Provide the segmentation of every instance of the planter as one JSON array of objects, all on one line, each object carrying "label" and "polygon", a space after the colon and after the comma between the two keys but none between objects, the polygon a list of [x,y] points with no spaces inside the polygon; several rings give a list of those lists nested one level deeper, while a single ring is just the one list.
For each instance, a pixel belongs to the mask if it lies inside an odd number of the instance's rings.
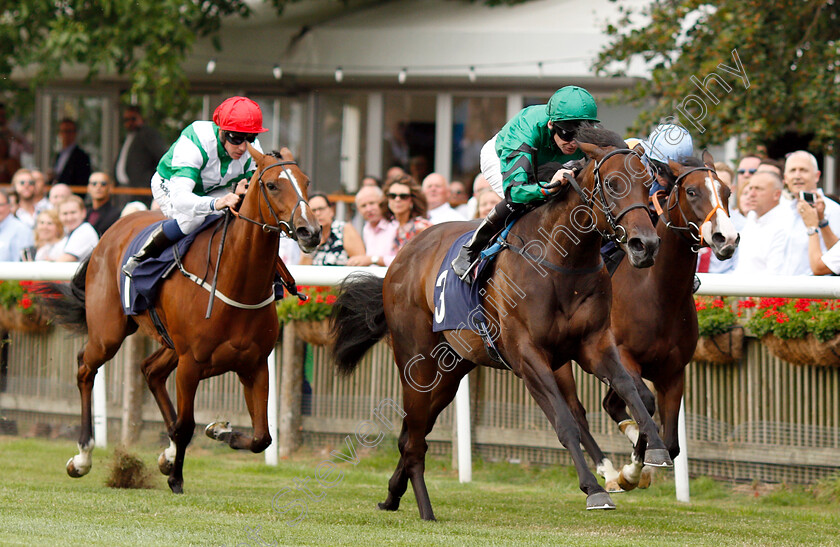
[{"label": "planter", "polygon": [[731,364],[740,361],[743,354],[743,348],[744,332],[742,327],[734,327],[730,331],[710,337],[701,336],[698,340],[697,345],[692,360],[720,364]]},{"label": "planter", "polygon": [[330,345],[332,342],[332,336],[330,330],[329,319],[324,319],[320,321],[294,321],[295,332],[297,337],[306,342],[313,345]]},{"label": "planter", "polygon": [[820,342],[810,334],[806,338],[781,339],[770,333],[761,338],[761,342],[775,355],[781,359],[797,365],[811,365],[840,367],[840,334],[825,342]]},{"label": "planter", "polygon": [[47,332],[53,327],[39,306],[33,304],[32,313],[25,313],[19,308],[15,307],[10,310],[0,305],[0,328],[10,331],[37,333]]}]

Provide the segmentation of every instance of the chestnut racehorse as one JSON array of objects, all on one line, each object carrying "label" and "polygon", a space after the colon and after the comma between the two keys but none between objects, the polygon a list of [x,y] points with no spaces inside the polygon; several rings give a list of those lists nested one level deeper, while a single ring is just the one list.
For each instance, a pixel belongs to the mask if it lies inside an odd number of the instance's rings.
[{"label": "chestnut racehorse", "polygon": [[[669,162],[671,173],[664,174],[669,183],[664,207],[658,206],[659,220],[657,231],[662,244],[655,265],[647,270],[639,270],[626,263],[620,264],[613,277],[612,328],[622,363],[630,374],[650,414],[658,407],[665,445],[672,459],[679,454],[677,423],[680,404],[684,392],[685,368],[694,352],[698,337],[698,328],[693,293],[694,276],[699,248],[707,244],[718,259],[729,259],[734,253],[739,241],[739,236],[728,215],[729,188],[717,178],[711,154],[704,152],[702,161],[689,157],[681,163]],[[607,490],[614,491],[635,489],[641,478],[642,462],[636,458],[618,472],[604,455],[590,434],[583,409],[573,389],[563,391],[581,426],[582,442],[606,481]],[[603,402],[604,408],[634,445],[638,441],[639,429],[627,412],[625,403],[614,389],[610,388]],[[558,382],[568,387],[570,378],[574,384],[570,367],[565,367]],[[656,388],[656,400],[643,382],[642,378],[650,380]]]},{"label": "chestnut racehorse", "polygon": [[[264,155],[249,146],[249,151],[257,165],[236,219],[231,222],[216,271],[217,250],[222,234],[220,230],[206,230],[199,234],[182,260],[185,271],[201,276],[210,273],[204,287],[176,272],[163,281],[154,307],[174,347],[169,348],[154,326],[148,311],[136,316],[126,316],[122,308],[119,288],[122,257],[132,239],[145,227],[164,218],[157,212],[136,213],[119,220],[104,234],[88,260],[82,263],[71,284],[48,284],[41,292],[61,298],[45,298],[59,323],[87,331],[88,340],[79,353],[77,381],[81,397],[81,430],[78,454],[69,460],[66,471],[74,478],[90,472],[92,451],[91,392],[97,369],[114,356],[126,337],[138,329],[164,345],[142,363],[142,370],[162,414],[171,440],[169,448],[159,457],[159,466],[173,492],[182,493],[184,454],[194,432],[194,399],[199,380],[233,371],[241,380],[254,431],[251,437],[217,423],[208,427],[208,433],[234,448],[262,452],[271,442],[267,424],[268,356],[277,339],[279,325],[274,305],[273,286],[281,230],[297,240],[304,253],[313,250],[320,242],[320,226],[307,204],[309,178],[300,170],[288,148],[275,155]],[[165,386],[165,380],[176,367],[177,414]],[[215,307],[209,319],[205,319],[212,276],[217,270]]]},{"label": "chestnut racehorse", "polygon": [[[553,372],[573,357],[586,370],[613,386],[623,397],[637,420],[648,449],[642,448],[644,462],[654,466],[672,465],[664,445],[633,383],[622,366],[609,325],[611,282],[599,254],[602,235],[618,242],[636,267],[651,266],[659,244],[647,210],[649,175],[641,163],[642,147],[631,151],[616,134],[602,129],[581,130],[577,139],[590,161],[577,178],[576,188],[523,216],[512,228],[508,238],[513,252],[501,252],[482,278],[482,310],[495,330],[492,336],[503,359],[524,382],[575,461],[581,490],[587,494],[587,509],[612,509],[613,502],[587,466],[580,448],[579,428],[557,385]],[[373,343],[390,333],[396,363],[401,372],[405,416],[399,440],[400,460],[389,483],[387,499],[378,508],[396,511],[410,479],[422,519],[433,520],[434,515],[424,480],[425,440],[440,412],[452,401],[462,377],[476,366],[507,368],[489,357],[481,337],[465,329],[433,333],[433,315],[443,313],[442,304],[434,301],[435,286],[444,282],[437,274],[448,249],[459,236],[476,227],[476,223],[451,222],[431,227],[412,239],[393,261],[384,280],[366,275],[345,281],[334,306],[333,327],[337,340],[333,354],[340,371],[350,374]]]}]

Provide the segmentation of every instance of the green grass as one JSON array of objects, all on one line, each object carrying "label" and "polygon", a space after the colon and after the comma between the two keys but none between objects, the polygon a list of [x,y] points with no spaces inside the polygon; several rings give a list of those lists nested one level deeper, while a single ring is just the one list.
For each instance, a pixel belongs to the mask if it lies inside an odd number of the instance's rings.
[{"label": "green grass", "polygon": [[[306,503],[306,514],[294,527],[287,524],[298,514],[294,511],[281,515],[271,510],[274,494],[309,476],[313,485],[317,465],[329,457],[328,450],[304,450],[275,468],[265,466],[262,455],[234,452],[224,446],[190,447],[185,467],[185,495],[172,495],[155,466],[159,449],[148,446],[137,451],[147,465],[155,467],[155,490],[116,490],[104,487],[112,450],[94,450],[94,469],[83,479],[70,479],[63,465],[76,451],[75,443],[0,437],[0,452],[6,461],[0,493],[0,545],[167,545],[442,545],[447,547],[471,545],[840,545],[840,506],[835,496],[824,494],[836,485],[827,483],[816,495],[806,488],[783,488],[758,497],[750,493],[736,493],[730,486],[707,479],[693,480],[691,504],[675,502],[672,483],[661,480],[648,490],[613,495],[617,511],[585,511],[585,497],[578,489],[574,469],[475,462],[473,483],[460,485],[446,458],[429,458],[426,479],[438,523],[420,521],[410,485],[399,512],[376,511],[375,504],[385,498],[386,485],[397,459],[392,439],[382,443],[390,448],[360,454],[360,464],[343,463],[337,467],[343,474],[341,482],[326,492],[322,500]],[[248,529],[259,529],[258,538],[248,539]],[[302,496],[288,494],[283,501]]]}]

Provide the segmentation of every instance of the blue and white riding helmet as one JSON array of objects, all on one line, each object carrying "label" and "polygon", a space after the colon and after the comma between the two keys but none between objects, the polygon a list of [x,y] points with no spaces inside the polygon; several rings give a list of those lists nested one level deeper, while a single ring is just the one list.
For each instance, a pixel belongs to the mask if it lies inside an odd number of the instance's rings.
[{"label": "blue and white riding helmet", "polygon": [[693,143],[691,135],[684,127],[673,124],[659,124],[651,133],[648,139],[642,141],[641,143],[645,149],[647,156],[656,161],[667,164],[669,160],[679,161],[683,158],[693,156]]}]

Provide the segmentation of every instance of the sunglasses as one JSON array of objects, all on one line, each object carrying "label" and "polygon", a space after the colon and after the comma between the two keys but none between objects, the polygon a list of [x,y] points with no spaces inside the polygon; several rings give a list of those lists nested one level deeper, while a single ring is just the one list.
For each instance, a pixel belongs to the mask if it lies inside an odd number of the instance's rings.
[{"label": "sunglasses", "polygon": [[750,169],[738,169],[737,172],[739,174],[747,174],[747,173],[751,175],[756,173],[757,172],[757,168],[754,168]]},{"label": "sunglasses", "polygon": [[238,146],[242,144],[247,140],[247,142],[252,143],[256,140],[257,134],[253,133],[244,133],[227,131],[225,134],[225,138],[231,145]]},{"label": "sunglasses", "polygon": [[89,185],[94,187],[98,186],[102,186],[103,187],[108,185],[108,182],[104,180],[91,180],[90,182],[89,180]]},{"label": "sunglasses", "polygon": [[387,195],[388,199],[393,200],[407,200],[411,199],[411,194],[409,193],[388,193]]}]

